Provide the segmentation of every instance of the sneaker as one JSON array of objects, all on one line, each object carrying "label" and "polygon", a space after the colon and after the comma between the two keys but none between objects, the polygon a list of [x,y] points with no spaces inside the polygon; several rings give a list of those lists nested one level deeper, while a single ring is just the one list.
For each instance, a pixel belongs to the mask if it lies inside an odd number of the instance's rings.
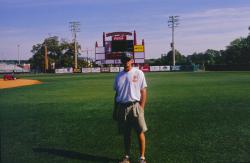
[{"label": "sneaker", "polygon": [[146,163],[146,160],[144,159],[139,159],[139,163]]},{"label": "sneaker", "polygon": [[124,157],[122,161],[118,162],[121,163],[130,163],[130,159],[128,157]]}]

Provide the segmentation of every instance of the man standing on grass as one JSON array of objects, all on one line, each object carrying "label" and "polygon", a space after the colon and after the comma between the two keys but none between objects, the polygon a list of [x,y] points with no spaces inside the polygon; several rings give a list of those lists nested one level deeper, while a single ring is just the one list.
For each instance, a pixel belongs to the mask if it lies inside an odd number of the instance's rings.
[{"label": "man standing on grass", "polygon": [[123,134],[124,140],[124,144],[125,152],[123,160],[119,163],[130,163],[130,158],[131,136],[131,132],[134,128],[138,137],[140,152],[139,163],[146,163],[145,156],[145,149],[146,145],[145,134],[144,134],[147,130],[146,123],[144,117],[144,108],[146,100],[146,89],[147,85],[145,80],[144,73],[140,70],[132,67],[133,62],[133,58],[132,54],[126,53],[121,55],[121,61],[125,69],[119,73],[115,78],[114,87],[115,93],[116,91],[114,102],[114,107],[113,118],[117,121],[118,125],[119,133]]}]

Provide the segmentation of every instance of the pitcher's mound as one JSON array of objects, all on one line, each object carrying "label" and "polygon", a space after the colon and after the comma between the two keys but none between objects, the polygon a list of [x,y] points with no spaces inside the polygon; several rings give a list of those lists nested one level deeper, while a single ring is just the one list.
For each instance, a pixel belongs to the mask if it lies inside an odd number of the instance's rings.
[{"label": "pitcher's mound", "polygon": [[30,85],[37,84],[41,84],[41,82],[37,80],[23,79],[10,80],[6,80],[0,79],[0,89],[10,88],[17,87],[25,86]]}]

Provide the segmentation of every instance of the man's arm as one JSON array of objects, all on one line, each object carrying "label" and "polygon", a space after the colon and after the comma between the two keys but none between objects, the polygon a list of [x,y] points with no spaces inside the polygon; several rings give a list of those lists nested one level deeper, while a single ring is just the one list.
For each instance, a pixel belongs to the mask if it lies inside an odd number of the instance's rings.
[{"label": "man's arm", "polygon": [[147,93],[146,88],[144,88],[140,90],[141,95],[140,102],[139,102],[141,107],[144,109],[146,101],[147,95]]}]

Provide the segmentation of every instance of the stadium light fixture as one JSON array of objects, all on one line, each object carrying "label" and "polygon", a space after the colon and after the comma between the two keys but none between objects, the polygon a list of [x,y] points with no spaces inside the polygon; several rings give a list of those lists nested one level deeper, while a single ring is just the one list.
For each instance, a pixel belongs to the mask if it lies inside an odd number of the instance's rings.
[{"label": "stadium light fixture", "polygon": [[69,22],[70,24],[71,31],[73,36],[74,46],[74,67],[76,70],[78,66],[77,61],[77,48],[76,33],[79,32],[80,32],[80,22],[74,21],[73,22]]},{"label": "stadium light fixture", "polygon": [[172,40],[171,44],[173,56],[173,66],[175,66],[175,49],[174,34],[175,28],[178,27],[179,23],[179,16],[169,16],[168,24],[168,28],[169,26],[172,30]]}]

